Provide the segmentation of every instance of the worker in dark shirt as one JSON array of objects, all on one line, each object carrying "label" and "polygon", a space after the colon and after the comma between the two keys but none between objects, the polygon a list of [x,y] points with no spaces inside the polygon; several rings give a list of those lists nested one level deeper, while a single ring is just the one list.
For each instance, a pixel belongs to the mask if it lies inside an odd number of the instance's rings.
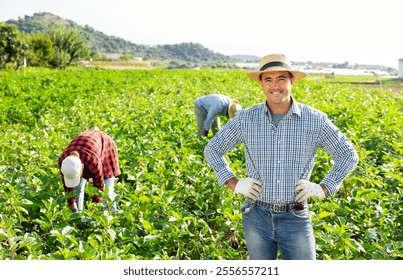
[{"label": "worker in dark shirt", "polygon": [[[121,174],[119,166],[117,148],[112,138],[103,132],[98,130],[86,130],[75,137],[64,151],[59,159],[58,163],[65,192],[71,192],[76,191],[76,195],[68,199],[68,204],[72,212],[83,211],[84,199],[84,193],[86,182],[89,181],[93,183],[93,186],[103,192],[106,185],[108,189],[107,197],[113,202],[110,208],[112,211],[116,211],[114,185],[115,177]],[[94,195],[91,202],[99,203],[102,199],[102,197]]]}]

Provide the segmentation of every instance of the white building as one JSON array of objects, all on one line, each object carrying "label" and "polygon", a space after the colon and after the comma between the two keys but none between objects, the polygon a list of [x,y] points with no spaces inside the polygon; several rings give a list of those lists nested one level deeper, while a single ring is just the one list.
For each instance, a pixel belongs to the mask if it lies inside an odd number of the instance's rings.
[{"label": "white building", "polygon": [[399,79],[403,79],[403,58],[399,59],[399,64],[398,73],[398,77]]}]

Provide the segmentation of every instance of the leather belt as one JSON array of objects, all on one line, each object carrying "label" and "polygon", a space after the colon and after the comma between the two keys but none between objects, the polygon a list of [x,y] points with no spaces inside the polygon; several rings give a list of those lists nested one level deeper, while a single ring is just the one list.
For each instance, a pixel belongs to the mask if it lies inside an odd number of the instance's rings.
[{"label": "leather belt", "polygon": [[286,204],[273,204],[260,201],[250,201],[254,204],[262,208],[274,211],[275,212],[288,212],[292,210],[303,210],[306,204],[301,203],[297,202]]}]

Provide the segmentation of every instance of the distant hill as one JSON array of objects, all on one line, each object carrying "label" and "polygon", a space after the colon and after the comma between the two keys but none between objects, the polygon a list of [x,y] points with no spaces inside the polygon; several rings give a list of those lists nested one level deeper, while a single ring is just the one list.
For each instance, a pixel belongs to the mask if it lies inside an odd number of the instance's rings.
[{"label": "distant hill", "polygon": [[255,62],[259,62],[260,61],[260,57],[251,55],[231,55],[230,57],[238,61],[247,62],[251,62],[251,63]]},{"label": "distant hill", "polygon": [[11,24],[15,24],[21,32],[29,33],[42,32],[46,30],[51,24],[56,24],[78,29],[82,34],[84,39],[91,50],[99,53],[108,54],[128,54],[145,59],[153,59],[166,61],[175,60],[197,63],[198,62],[210,62],[219,63],[232,62],[235,60],[229,56],[214,52],[197,43],[185,43],[169,45],[161,45],[151,46],[136,44],[118,37],[106,35],[102,32],[98,31],[87,25],[81,26],[72,21],[47,12],[36,13],[32,16],[26,16],[17,20],[9,20],[5,22]]}]

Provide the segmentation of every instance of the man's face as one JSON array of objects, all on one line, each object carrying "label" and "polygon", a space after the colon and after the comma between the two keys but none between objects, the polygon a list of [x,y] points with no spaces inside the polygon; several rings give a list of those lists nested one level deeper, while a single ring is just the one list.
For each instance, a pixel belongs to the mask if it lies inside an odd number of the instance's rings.
[{"label": "man's face", "polygon": [[294,80],[289,72],[283,71],[276,71],[272,72],[264,72],[261,76],[261,82],[262,88],[267,100],[268,106],[279,106],[289,104],[292,84],[293,84]]}]

